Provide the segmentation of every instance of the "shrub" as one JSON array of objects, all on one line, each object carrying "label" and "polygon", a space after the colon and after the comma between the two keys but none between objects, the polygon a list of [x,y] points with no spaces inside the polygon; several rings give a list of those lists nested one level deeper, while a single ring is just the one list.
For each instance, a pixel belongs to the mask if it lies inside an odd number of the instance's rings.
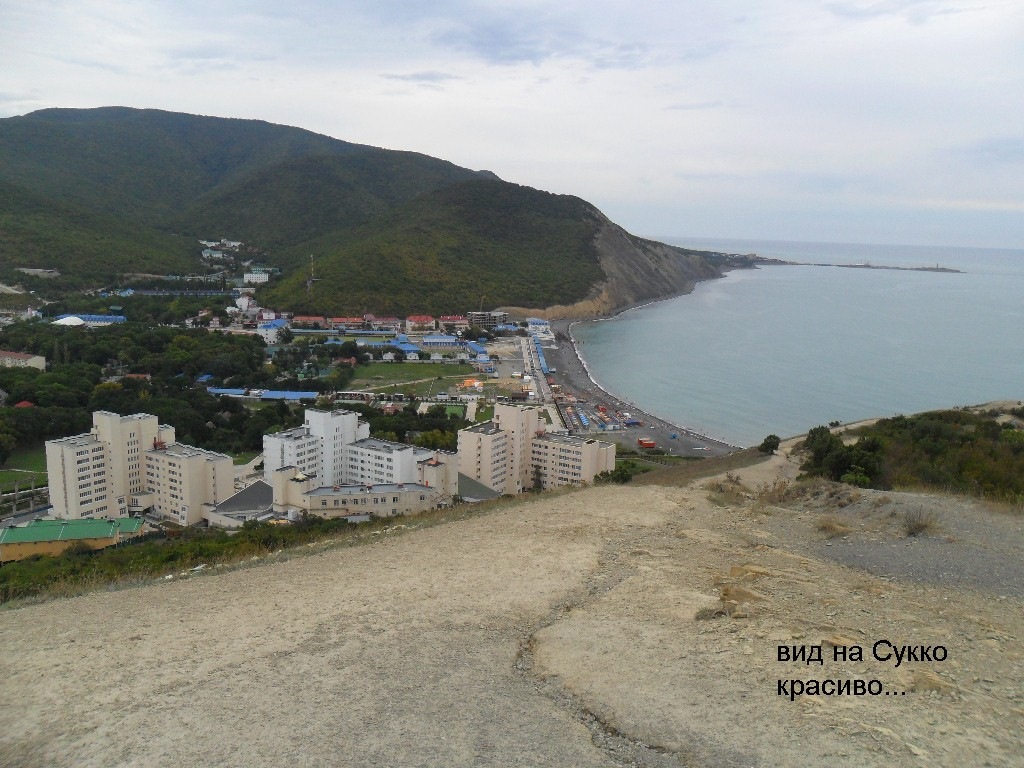
[{"label": "shrub", "polygon": [[763,441],[758,448],[759,451],[764,454],[773,454],[779,447],[781,440],[776,434],[769,434]]},{"label": "shrub", "polygon": [[902,519],[902,526],[904,531],[907,536],[915,536],[934,532],[938,526],[938,520],[934,514],[921,508],[904,512]]},{"label": "shrub", "polygon": [[845,535],[853,530],[845,525],[837,519],[833,517],[827,517],[820,520],[816,526],[817,530],[825,535],[826,539],[830,539]]}]

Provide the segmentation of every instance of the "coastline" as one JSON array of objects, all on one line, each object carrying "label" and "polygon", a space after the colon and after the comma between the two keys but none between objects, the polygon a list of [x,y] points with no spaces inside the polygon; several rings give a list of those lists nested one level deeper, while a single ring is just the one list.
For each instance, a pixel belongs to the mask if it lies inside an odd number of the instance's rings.
[{"label": "coastline", "polygon": [[[717,275],[690,283],[683,290],[622,306],[607,314],[592,317],[552,320],[551,327],[556,334],[565,334],[558,339],[572,351],[564,355],[554,349],[546,352],[548,358],[557,360],[555,377],[566,392],[573,394],[582,403],[613,405],[615,410],[627,410],[645,423],[643,430],[626,430],[623,434],[605,433],[603,439],[612,439],[621,444],[635,447],[635,438],[641,436],[653,437],[660,448],[673,449],[676,454],[702,456],[721,455],[738,450],[742,447],[682,425],[673,423],[614,393],[599,383],[580,351],[581,342],[576,339],[573,329],[578,323],[600,322],[614,319],[628,312],[692,293],[697,283],[720,278],[737,269],[757,269],[761,265],[784,266],[838,267],[862,269],[962,274],[962,270],[937,265],[912,267],[879,265],[866,263],[850,264],[794,261],[754,256],[752,263],[728,267]],[[670,437],[673,433],[678,436],[674,439]],[[655,425],[648,431],[647,425]]]},{"label": "coastline", "polygon": [[558,320],[550,322],[559,344],[557,349],[545,348],[545,356],[556,370],[554,376],[565,392],[574,395],[580,403],[605,404],[617,410],[627,411],[643,422],[643,427],[605,433],[601,437],[635,449],[637,437],[652,438],[659,447],[676,455],[703,457],[726,455],[743,448],[704,434],[685,426],[673,423],[647,410],[643,407],[611,392],[598,383],[580,352],[571,328],[579,322],[597,322],[611,319],[624,312],[687,294],[693,290],[691,286],[690,290],[666,297],[626,307],[610,316],[585,320]]}]

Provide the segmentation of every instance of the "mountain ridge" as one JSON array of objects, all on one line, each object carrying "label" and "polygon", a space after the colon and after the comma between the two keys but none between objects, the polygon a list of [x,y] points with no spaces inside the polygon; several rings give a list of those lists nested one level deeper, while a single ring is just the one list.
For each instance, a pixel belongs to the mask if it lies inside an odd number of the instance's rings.
[{"label": "mountain ridge", "polygon": [[[19,280],[12,267],[59,261],[71,287],[109,285],[139,266],[166,263],[168,272],[202,271],[198,245],[183,259],[185,237],[239,239],[264,251],[267,263],[284,268],[284,280],[261,291],[261,296],[304,311],[354,310],[456,312],[485,302],[536,309],[568,307],[569,314],[605,313],[637,301],[687,291],[695,281],[721,275],[722,265],[707,255],[630,236],[585,200],[509,184],[489,171],[476,171],[418,153],[376,148],[269,122],[117,107],[92,109],[49,109],[0,120],[0,181],[25,193],[7,196],[0,231],[0,279]],[[52,203],[54,214],[46,222],[28,215],[29,197]],[[314,253],[320,273],[307,289],[309,255]],[[79,220],[79,228],[52,225],[62,218]]]}]

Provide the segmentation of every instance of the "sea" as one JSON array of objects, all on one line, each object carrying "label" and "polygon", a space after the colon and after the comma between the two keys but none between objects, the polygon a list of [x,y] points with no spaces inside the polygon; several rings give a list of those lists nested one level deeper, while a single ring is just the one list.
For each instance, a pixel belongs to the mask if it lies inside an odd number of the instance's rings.
[{"label": "sea", "polygon": [[[602,388],[670,422],[740,446],[755,445],[771,433],[784,437],[801,434],[817,425],[1003,400],[1024,400],[1024,250],[769,241],[662,238],[667,242],[696,249],[758,255],[802,264],[730,271],[723,279],[701,282],[691,294],[638,307],[606,320],[576,324],[572,331],[591,376]],[[944,267],[960,273],[816,266],[821,263],[902,267]]]}]

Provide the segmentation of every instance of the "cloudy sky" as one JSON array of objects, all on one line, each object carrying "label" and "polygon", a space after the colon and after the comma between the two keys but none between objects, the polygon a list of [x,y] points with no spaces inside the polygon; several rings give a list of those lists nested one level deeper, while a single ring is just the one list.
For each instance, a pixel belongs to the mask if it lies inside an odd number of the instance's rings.
[{"label": "cloudy sky", "polygon": [[641,235],[1024,247],[1024,2],[1017,0],[562,0],[558,3],[489,0],[0,0],[0,118],[48,107],[122,105],[281,122],[360,143],[423,152],[472,168],[492,170],[506,180],[585,198],[627,229]]}]

